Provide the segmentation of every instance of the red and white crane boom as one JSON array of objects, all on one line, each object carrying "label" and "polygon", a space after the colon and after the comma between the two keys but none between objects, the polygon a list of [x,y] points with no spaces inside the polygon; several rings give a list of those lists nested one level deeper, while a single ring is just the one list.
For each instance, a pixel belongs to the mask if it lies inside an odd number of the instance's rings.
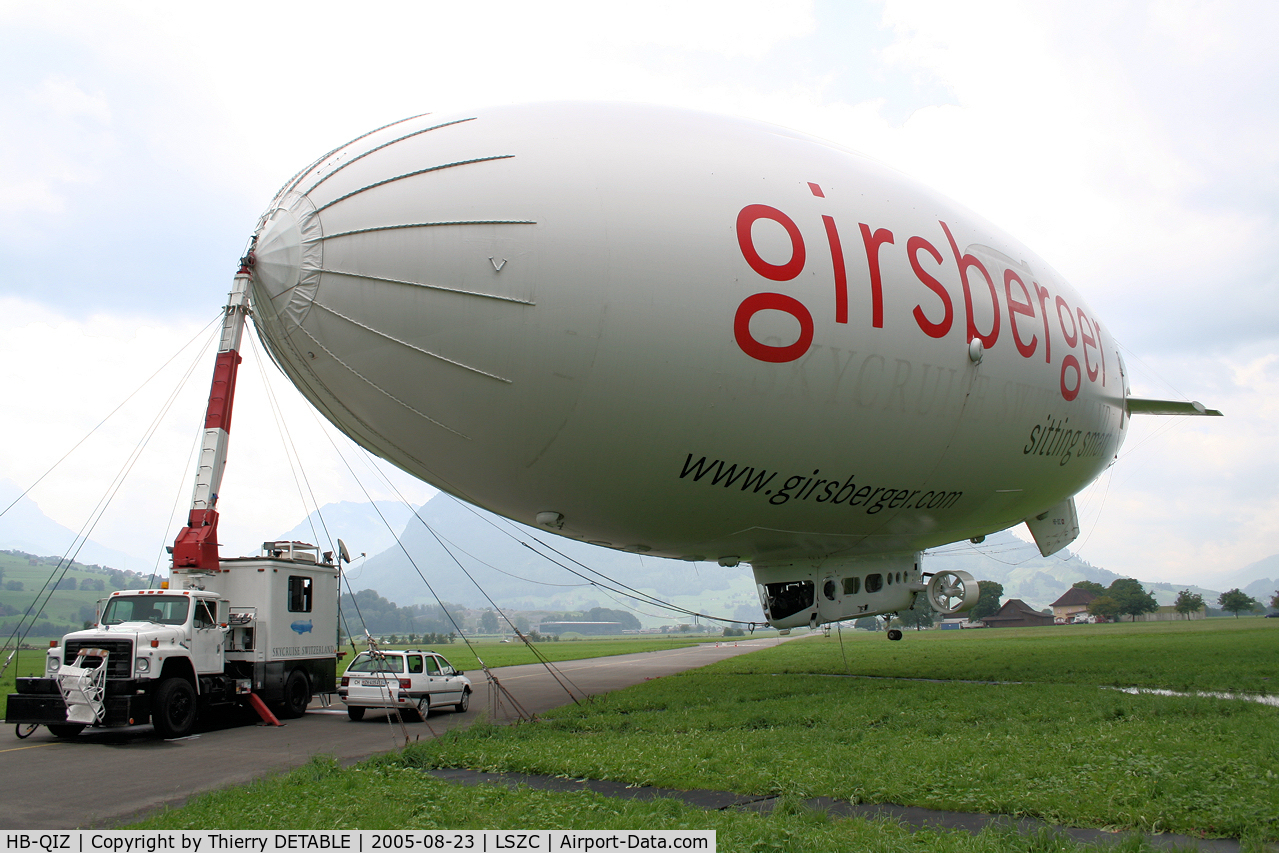
[{"label": "red and white crane boom", "polygon": [[220,341],[207,407],[201,447],[187,525],[177,536],[172,550],[173,566],[177,568],[194,568],[213,571],[220,570],[217,536],[218,516],[216,505],[225,465],[238,367],[241,361],[239,347],[249,310],[247,297],[252,254],[244,258],[234,279],[223,319]]}]

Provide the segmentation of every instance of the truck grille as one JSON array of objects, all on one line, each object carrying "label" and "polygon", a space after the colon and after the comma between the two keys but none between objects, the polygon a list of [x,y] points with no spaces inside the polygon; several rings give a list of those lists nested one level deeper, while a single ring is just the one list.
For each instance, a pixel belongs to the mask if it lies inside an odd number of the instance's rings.
[{"label": "truck grille", "polygon": [[[80,648],[94,648],[105,649],[108,653],[109,668],[106,676],[111,679],[129,679],[132,674],[133,645],[131,640],[73,640],[66,643],[64,655],[64,665],[73,665]],[[101,658],[86,656],[86,663],[92,667],[100,664]]]}]

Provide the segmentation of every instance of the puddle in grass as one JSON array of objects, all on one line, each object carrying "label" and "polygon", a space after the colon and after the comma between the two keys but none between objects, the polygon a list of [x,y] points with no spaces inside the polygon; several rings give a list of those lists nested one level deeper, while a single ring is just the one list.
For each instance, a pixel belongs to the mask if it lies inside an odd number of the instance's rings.
[{"label": "puddle in grass", "polygon": [[1110,689],[1135,695],[1158,695],[1162,696],[1214,698],[1249,701],[1255,702],[1273,707],[1279,707],[1279,696],[1248,694],[1241,694],[1222,692],[1181,692],[1164,689],[1128,687],[1124,688],[1116,687],[1107,687]]}]

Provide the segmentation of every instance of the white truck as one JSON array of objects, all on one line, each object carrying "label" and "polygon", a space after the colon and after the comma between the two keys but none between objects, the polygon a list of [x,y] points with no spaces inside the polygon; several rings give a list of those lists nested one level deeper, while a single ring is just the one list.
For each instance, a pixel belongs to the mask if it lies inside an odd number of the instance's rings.
[{"label": "white truck", "polygon": [[242,259],[225,309],[188,520],[173,544],[171,579],[162,589],[118,591],[105,600],[95,628],[70,634],[52,644],[46,659],[45,677],[17,678],[16,693],[9,695],[5,722],[16,724],[20,736],[36,724],[46,725],[56,736],[76,736],[87,726],[124,726],[151,723],[164,738],[180,737],[190,732],[202,710],[245,701],[266,718],[272,717],[267,702],[275,705],[285,717],[301,716],[314,693],[335,691],[339,565],[314,546],[296,542],[266,542],[259,557],[221,559],[218,552],[218,493],[225,466],[242,333],[249,310],[248,289],[253,249]]},{"label": "white truck", "polygon": [[103,602],[95,628],[69,634],[48,650],[43,678],[17,678],[17,692],[8,697],[6,722],[20,725],[43,724],[57,736],[74,737],[87,726],[106,727],[151,724],[163,738],[188,735],[202,712],[260,699],[283,717],[301,717],[314,694],[336,691],[338,566],[314,546],[296,542],[266,542],[261,557],[223,558],[217,571],[174,567],[168,588],[114,592]]}]

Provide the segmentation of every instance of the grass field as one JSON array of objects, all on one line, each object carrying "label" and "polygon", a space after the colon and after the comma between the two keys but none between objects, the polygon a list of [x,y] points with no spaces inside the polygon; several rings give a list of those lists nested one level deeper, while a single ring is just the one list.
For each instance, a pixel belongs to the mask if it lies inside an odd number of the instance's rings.
[{"label": "grass field", "polygon": [[[723,853],[854,851],[883,853],[1045,853],[1086,849],[1046,833],[1023,839],[1008,831],[989,830],[974,838],[965,833],[925,830],[914,834],[892,821],[834,820],[787,801],[766,817],[733,811],[706,812],[669,800],[643,802],[614,800],[590,793],[558,794],[529,790],[512,791],[492,786],[465,787],[437,781],[403,765],[375,760],[342,771],[329,759],[320,758],[296,771],[200,798],[198,803],[128,827],[132,829],[203,829],[228,826],[246,830],[291,828],[395,830],[414,828],[487,829],[500,828],[652,830],[669,829],[708,829],[716,831],[717,849]],[[1111,853],[1154,853],[1149,845],[1135,838],[1104,848]]]},{"label": "grass field", "polygon": [[[1279,621],[1253,617],[1170,622],[1153,622],[952,631],[906,631],[902,642],[886,642],[882,634],[844,630],[841,641],[836,633],[821,643],[801,643],[777,660],[777,673],[831,674],[848,672],[869,676],[931,678],[951,680],[1016,681],[1164,688],[1174,690],[1235,691],[1279,695]],[[754,669],[755,656],[724,664],[730,670],[737,666]]]},{"label": "grass field", "polygon": [[[556,642],[543,642],[534,644],[538,652],[550,661],[564,661],[688,647],[709,641],[714,642],[716,638],[679,636],[641,635],[632,637],[572,640]],[[471,641],[471,646],[459,641],[452,644],[436,645],[415,644],[379,645],[384,649],[430,648],[447,658],[456,668],[466,671],[479,670],[478,656],[490,668],[541,662],[523,643],[503,643],[495,639]],[[343,648],[347,653],[343,667],[353,659],[349,644]],[[356,651],[363,651],[364,647],[357,642]]]},{"label": "grass field", "polygon": [[[885,822],[831,821],[795,807],[769,817],[694,812],[674,804],[625,804],[591,796],[451,788],[409,772],[424,767],[467,767],[618,780],[630,783],[783,795],[790,802],[813,796],[1039,817],[1051,823],[1242,838],[1249,850],[1279,838],[1279,710],[1250,702],[1197,697],[1127,695],[1104,687],[1135,685],[1175,689],[1272,690],[1267,672],[1279,658],[1279,625],[1247,619],[996,631],[910,633],[900,644],[862,633],[824,638],[802,639],[685,674],[656,680],[553,714],[539,724],[476,727],[341,771],[321,761],[293,774],[207,797],[144,824],[151,827],[440,827],[715,828],[723,850],[913,849],[998,850],[1072,849],[1052,838],[1021,840],[994,831],[975,839],[950,833],[909,836]],[[261,804],[285,799],[291,811],[274,813]],[[1026,683],[965,683],[955,678]]]},{"label": "grass field", "polygon": [[[65,633],[67,629],[79,630],[85,621],[95,617],[97,602],[119,587],[112,585],[110,573],[75,563],[63,573],[56,557],[30,557],[21,553],[0,551],[0,604],[6,609],[0,609],[0,643],[7,639],[38,597],[42,603],[48,598],[32,632],[26,637],[26,643],[40,645]],[[60,579],[65,583],[74,582],[76,589],[58,588],[49,595],[45,585]],[[119,573],[115,576],[140,586],[144,584],[146,576]],[[103,582],[101,590],[78,588],[86,580]],[[20,585],[21,589],[9,589],[8,585]],[[30,631],[31,625],[29,621],[23,626]]]}]

